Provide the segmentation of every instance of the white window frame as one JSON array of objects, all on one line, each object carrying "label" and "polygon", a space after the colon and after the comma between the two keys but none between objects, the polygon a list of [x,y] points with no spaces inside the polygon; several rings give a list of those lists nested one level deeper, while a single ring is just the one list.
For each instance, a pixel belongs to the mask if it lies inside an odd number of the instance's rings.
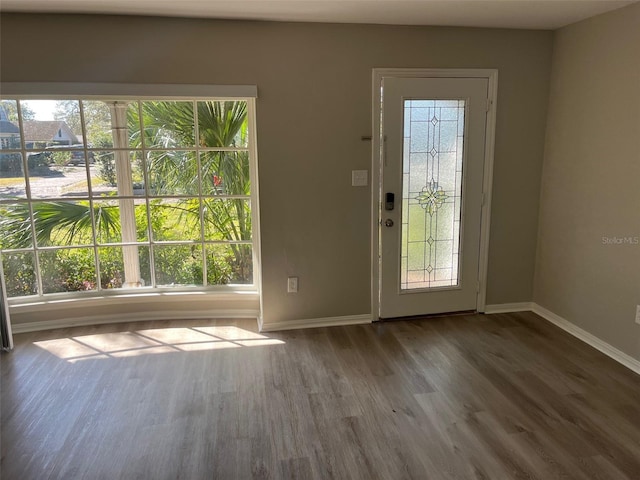
[{"label": "white window frame", "polygon": [[[248,146],[251,183],[249,200],[251,205],[252,229],[253,285],[220,285],[198,286],[158,286],[136,289],[127,288],[111,289],[98,289],[94,291],[82,292],[42,293],[42,280],[38,279],[39,294],[21,297],[13,297],[8,300],[10,306],[42,305],[44,303],[97,298],[173,293],[243,294],[257,294],[261,299],[261,258],[257,154],[256,109],[257,87],[253,85],[238,85],[120,84],[92,83],[4,83],[0,84],[1,98],[8,100],[126,100],[136,101],[153,100],[202,101],[246,101],[249,132]],[[23,140],[20,149],[24,164],[27,150]],[[84,248],[99,248],[95,243]],[[144,197],[136,196],[137,199],[150,197],[146,191]],[[89,150],[85,144],[85,158]],[[171,241],[160,243],[170,245]],[[39,265],[37,275],[40,276]],[[100,200],[99,196],[92,199]]]}]

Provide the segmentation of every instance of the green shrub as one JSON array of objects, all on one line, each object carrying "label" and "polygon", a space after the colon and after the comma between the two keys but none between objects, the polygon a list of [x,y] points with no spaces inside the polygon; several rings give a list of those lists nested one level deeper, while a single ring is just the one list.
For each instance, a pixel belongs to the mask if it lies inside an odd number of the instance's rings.
[{"label": "green shrub", "polygon": [[79,291],[94,290],[96,287],[96,274],[93,250],[88,248],[80,249],[67,249],[41,252],[39,256],[42,275],[43,289],[44,293]]},{"label": "green shrub", "polygon": [[12,153],[8,154],[2,153],[4,154],[0,154],[0,173],[4,176],[8,176],[13,177],[22,176],[23,167],[21,155],[17,153]]},{"label": "green shrub", "polygon": [[4,269],[6,285],[6,293],[8,298],[33,295],[37,293],[36,279],[33,262],[33,255],[30,253],[5,253],[1,256]]},{"label": "green shrub", "polygon": [[98,166],[98,176],[108,185],[112,187],[117,186],[117,178],[115,161],[113,152],[101,152],[96,155],[96,159]]},{"label": "green shrub", "polygon": [[48,154],[44,152],[38,152],[40,153],[35,153],[28,156],[28,168],[30,172],[34,170],[40,170],[48,167],[51,161]]},{"label": "green shrub", "polygon": [[72,158],[72,153],[69,151],[56,151],[51,153],[51,157],[54,164],[60,166],[66,166],[71,162]]}]

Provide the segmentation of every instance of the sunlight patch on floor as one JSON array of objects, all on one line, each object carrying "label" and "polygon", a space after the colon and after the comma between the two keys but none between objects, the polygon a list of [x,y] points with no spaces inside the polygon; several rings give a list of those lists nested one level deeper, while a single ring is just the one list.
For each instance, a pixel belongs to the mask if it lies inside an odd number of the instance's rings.
[{"label": "sunlight patch on floor", "polygon": [[176,348],[183,351],[193,351],[208,350],[221,349],[234,348],[238,348],[242,345],[230,342],[200,342],[198,343],[192,343],[176,345]]},{"label": "sunlight patch on floor", "polygon": [[175,327],[137,330],[131,331],[77,336],[34,342],[35,345],[62,359],[73,363],[84,360],[88,360],[129,357],[135,356],[225,349],[247,347],[269,346],[284,344],[284,341],[268,337],[264,335],[233,326],[208,326],[206,327]]}]

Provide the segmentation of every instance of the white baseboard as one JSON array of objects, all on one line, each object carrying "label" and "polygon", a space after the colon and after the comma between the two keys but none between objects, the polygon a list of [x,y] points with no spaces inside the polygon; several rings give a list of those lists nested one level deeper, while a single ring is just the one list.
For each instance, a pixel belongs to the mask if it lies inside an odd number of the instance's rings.
[{"label": "white baseboard", "polygon": [[533,302],[521,302],[519,303],[510,303],[500,304],[486,305],[484,309],[484,314],[505,313],[517,312],[528,311],[533,311]]},{"label": "white baseboard", "polygon": [[267,323],[263,323],[260,327],[260,332],[270,332],[274,331],[311,328],[365,324],[372,322],[372,314],[363,314],[361,315],[353,315],[334,317],[330,317],[310,319],[306,319]]},{"label": "white baseboard", "polygon": [[249,309],[245,310],[235,309],[221,310],[191,311],[183,315],[178,312],[172,311],[162,312],[158,311],[154,312],[140,312],[129,314],[105,315],[95,315],[91,316],[75,317],[67,319],[57,319],[46,321],[42,321],[13,324],[12,327],[13,334],[25,333],[39,331],[90,325],[136,322],[141,321],[168,320],[180,319],[180,320],[226,318],[257,318],[259,314],[259,310]]},{"label": "white baseboard", "polygon": [[532,311],[538,315],[586,343],[638,374],[640,374],[640,361],[623,352],[604,341],[538,304],[533,303]]}]

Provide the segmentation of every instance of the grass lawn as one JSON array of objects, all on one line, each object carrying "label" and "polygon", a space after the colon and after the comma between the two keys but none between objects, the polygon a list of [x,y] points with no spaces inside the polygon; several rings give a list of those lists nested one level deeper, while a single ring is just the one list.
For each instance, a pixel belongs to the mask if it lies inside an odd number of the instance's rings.
[{"label": "grass lawn", "polygon": [[20,185],[24,183],[24,178],[22,177],[9,177],[7,178],[0,178],[0,187],[9,187],[16,186]]},{"label": "grass lawn", "polygon": [[[67,185],[61,189],[62,194],[78,191],[88,191],[88,183],[85,179],[77,182]],[[91,177],[91,183],[92,187],[96,187],[103,186],[107,185],[107,182],[97,177]]]}]

